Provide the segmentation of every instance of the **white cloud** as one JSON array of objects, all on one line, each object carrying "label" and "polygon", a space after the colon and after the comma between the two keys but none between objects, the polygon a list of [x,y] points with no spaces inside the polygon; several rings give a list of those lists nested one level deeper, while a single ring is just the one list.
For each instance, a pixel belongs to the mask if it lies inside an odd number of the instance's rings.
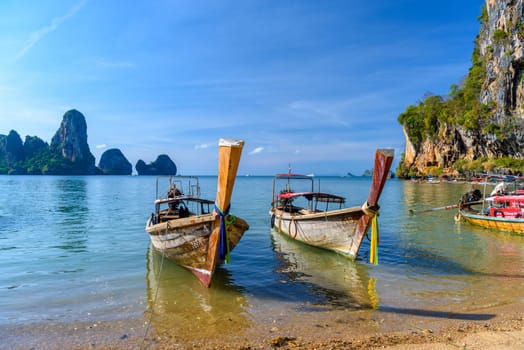
[{"label": "white cloud", "polygon": [[15,61],[18,60],[24,56],[44,37],[48,34],[57,30],[62,23],[75,16],[78,11],[84,6],[87,0],[81,0],[68,11],[66,15],[60,17],[56,17],[51,20],[51,24],[47,26],[41,28],[37,30],[32,33],[30,38],[25,45],[15,57]]},{"label": "white cloud", "polygon": [[197,150],[202,149],[206,149],[210,147],[210,144],[197,144],[199,145],[195,145],[194,149]]},{"label": "white cloud", "polygon": [[264,147],[258,147],[249,152],[250,155],[252,155],[260,153],[264,150]]},{"label": "white cloud", "polygon": [[107,147],[107,145],[105,144],[101,144],[94,146],[98,149],[103,149]]}]

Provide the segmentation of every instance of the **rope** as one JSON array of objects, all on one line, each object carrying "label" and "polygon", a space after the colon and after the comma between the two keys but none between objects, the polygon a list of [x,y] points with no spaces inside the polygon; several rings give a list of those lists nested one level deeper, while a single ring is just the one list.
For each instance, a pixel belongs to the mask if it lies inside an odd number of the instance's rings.
[{"label": "rope", "polygon": [[220,224],[219,247],[219,259],[223,261],[227,264],[230,262],[230,256],[229,241],[227,235],[227,226],[232,223],[234,223],[234,219],[227,219],[228,214],[229,216],[230,204],[225,211],[221,210],[216,203],[214,207],[216,212],[220,218]]},{"label": "rope", "polygon": [[[144,347],[143,347],[150,329],[152,321],[155,306],[157,301],[159,289],[161,273],[162,273],[164,261],[164,255],[162,252],[161,256],[161,260],[160,269],[157,276],[157,282],[153,300],[152,303],[150,315],[148,320],[147,325],[142,342],[142,344],[140,348],[141,350],[146,348],[148,346]],[[166,223],[166,227],[165,234],[167,234],[168,233],[169,225],[167,221]],[[163,244],[165,244],[165,241],[163,241]],[[165,251],[165,246],[164,249]]]},{"label": "rope", "polygon": [[[293,217],[292,217],[289,223],[288,228],[288,233],[291,238],[295,239],[298,233],[298,229],[297,224]],[[295,234],[293,235],[292,236],[291,229],[293,223],[295,227]]]},{"label": "rope", "polygon": [[378,251],[379,239],[378,216],[378,210],[370,207],[367,201],[362,205],[362,211],[367,215],[371,217],[372,227],[371,231],[370,250],[370,255],[369,259],[370,263],[375,264],[373,265],[378,265]]},{"label": "rope", "polygon": [[361,208],[364,213],[369,216],[372,217],[376,215],[378,215],[378,209],[375,209],[369,206],[368,202],[366,201],[362,206]]}]

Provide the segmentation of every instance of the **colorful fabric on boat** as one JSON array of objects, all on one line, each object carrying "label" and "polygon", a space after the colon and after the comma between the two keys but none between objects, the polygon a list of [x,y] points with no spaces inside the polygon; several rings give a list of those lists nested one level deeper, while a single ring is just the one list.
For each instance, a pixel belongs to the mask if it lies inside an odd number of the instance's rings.
[{"label": "colorful fabric on boat", "polygon": [[371,229],[372,233],[370,243],[370,248],[369,261],[373,264],[378,265],[378,247],[379,241],[378,218],[378,210],[372,209],[369,205],[367,201],[362,205],[362,209],[366,215],[370,216],[372,225]]},{"label": "colorful fabric on boat", "polygon": [[372,220],[372,228],[370,252],[370,263],[377,265],[378,265],[378,248],[379,240],[378,219],[378,215],[374,215],[371,220]]},{"label": "colorful fabric on boat", "polygon": [[230,260],[230,253],[229,244],[227,236],[227,231],[226,226],[231,222],[226,222],[226,218],[229,213],[230,206],[223,212],[215,203],[215,209],[216,213],[220,216],[220,223],[219,246],[219,259],[223,261],[227,264]]}]

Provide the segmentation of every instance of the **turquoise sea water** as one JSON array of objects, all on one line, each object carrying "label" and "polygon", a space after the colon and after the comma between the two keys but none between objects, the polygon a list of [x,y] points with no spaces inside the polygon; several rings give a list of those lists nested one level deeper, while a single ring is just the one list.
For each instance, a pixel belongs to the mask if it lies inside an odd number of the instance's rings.
[{"label": "turquoise sea water", "polygon": [[[181,339],[191,339],[196,330],[209,332],[209,336],[249,329],[254,323],[267,322],[274,313],[307,315],[322,310],[354,311],[376,308],[393,312],[468,312],[521,300],[524,283],[524,237],[501,232],[496,232],[453,221],[455,211],[445,210],[412,215],[407,210],[432,208],[456,203],[463,192],[471,188],[470,184],[420,184],[394,179],[388,181],[381,198],[379,266],[368,264],[369,241],[364,240],[357,262],[351,262],[332,253],[301,245],[271,233],[269,214],[272,186],[272,177],[238,177],[233,195],[231,212],[247,221],[251,227],[232,253],[230,264],[219,267],[209,291],[202,287],[190,273],[152,252],[144,226],[152,210],[155,193],[155,178],[108,176],[75,177],[33,176],[0,176],[0,336],[9,340],[9,330],[28,325],[87,323],[136,320],[145,325],[150,319],[152,329],[161,334],[162,326]],[[320,190],[345,196],[349,205],[361,205],[367,196],[370,178],[322,177]],[[213,199],[217,177],[199,177],[203,197]],[[226,319],[227,326],[217,321]]]}]

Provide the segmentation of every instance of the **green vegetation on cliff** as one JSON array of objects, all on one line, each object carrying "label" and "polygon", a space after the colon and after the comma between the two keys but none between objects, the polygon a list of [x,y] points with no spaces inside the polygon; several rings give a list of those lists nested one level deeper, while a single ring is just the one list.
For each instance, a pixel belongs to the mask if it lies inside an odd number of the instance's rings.
[{"label": "green vegetation on cliff", "polygon": [[78,174],[82,170],[78,165],[63,157],[58,152],[53,152],[49,147],[34,154],[29,158],[9,163],[2,159],[0,159],[0,174],[19,175],[59,175]]},{"label": "green vegetation on cliff", "polygon": [[483,82],[486,76],[485,60],[481,56],[478,47],[478,38],[477,36],[476,46],[472,55],[472,65],[466,78],[461,86],[455,84],[451,85],[449,96],[445,97],[428,94],[423,101],[419,101],[418,105],[410,105],[404,112],[399,115],[398,120],[405,128],[409,136],[411,143],[415,145],[420,143],[426,139],[435,139],[439,134],[440,128],[447,124],[457,124],[469,130],[498,131],[496,126],[489,123],[490,118],[492,114],[492,106],[484,104],[480,101],[480,94]]},{"label": "green vegetation on cliff", "polygon": [[[510,44],[514,26],[518,33],[524,33],[519,27],[524,27],[520,19],[512,20],[510,27],[502,29],[496,27],[498,22],[495,15],[505,15],[493,10],[493,18],[489,18],[487,8],[483,6],[481,14],[478,18],[481,24],[481,30],[475,40],[475,44],[471,59],[471,66],[467,75],[459,84],[452,84],[448,95],[440,96],[428,93],[417,104],[408,106],[397,118],[406,132],[407,142],[412,146],[402,158],[396,171],[399,177],[407,177],[448,172],[452,169],[462,173],[468,173],[472,171],[503,171],[522,172],[524,168],[524,161],[513,158],[520,158],[519,154],[518,134],[522,124],[514,110],[516,106],[511,105],[516,98],[518,89],[509,83],[505,85],[497,80],[497,75],[503,75],[502,82],[510,70],[510,64],[515,71],[515,79],[523,81],[523,75],[517,72],[519,62],[512,61],[514,49]],[[492,101],[487,104],[481,101]],[[481,45],[485,50],[480,50]]]}]

